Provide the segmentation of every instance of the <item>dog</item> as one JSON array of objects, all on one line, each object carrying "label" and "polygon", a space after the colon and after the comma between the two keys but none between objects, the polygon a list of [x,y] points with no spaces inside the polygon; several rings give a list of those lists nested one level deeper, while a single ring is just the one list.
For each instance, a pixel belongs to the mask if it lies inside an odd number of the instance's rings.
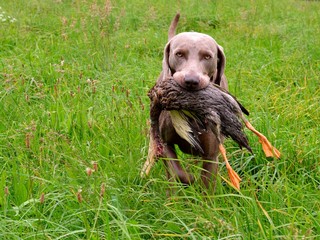
[{"label": "dog", "polygon": [[[226,60],[222,47],[210,36],[202,33],[194,32],[185,32],[175,35],[176,29],[180,16],[179,12],[174,18],[171,23],[168,34],[168,42],[164,49],[164,55],[162,65],[162,71],[157,81],[163,81],[169,77],[171,77],[183,88],[191,92],[206,88],[210,84],[214,83],[219,85],[227,91],[228,85],[224,72]],[[209,130],[196,126],[196,122],[192,123],[199,134],[199,139],[203,152],[200,152],[195,149],[185,140],[181,138],[173,126],[172,120],[170,112],[163,110],[160,114],[159,120],[160,136],[164,144],[163,155],[168,180],[171,182],[177,180],[184,184],[188,185],[192,184],[195,180],[194,176],[186,171],[181,165],[177,157],[175,149],[176,144],[182,152],[196,156],[200,156],[203,160],[203,169],[201,172],[201,178],[203,183],[206,188],[215,188],[216,177],[218,168],[218,156],[219,152],[218,145],[218,141],[215,135]]]}]

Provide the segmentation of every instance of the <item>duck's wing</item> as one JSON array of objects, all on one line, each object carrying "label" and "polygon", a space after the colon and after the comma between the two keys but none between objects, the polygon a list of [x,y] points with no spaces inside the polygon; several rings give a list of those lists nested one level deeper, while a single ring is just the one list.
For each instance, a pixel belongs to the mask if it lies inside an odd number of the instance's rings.
[{"label": "duck's wing", "polygon": [[212,84],[213,86],[217,88],[224,93],[232,97],[237,103],[241,110],[245,115],[249,116],[249,111],[238,101],[236,97],[231,94],[226,90],[224,89],[220,86],[216,84]]},{"label": "duck's wing", "polygon": [[169,112],[171,117],[172,123],[175,130],[180,137],[188,142],[191,146],[197,150],[202,153],[204,152],[200,144],[200,140],[199,139],[197,130],[194,128],[193,124],[190,123],[190,119],[194,120],[201,124],[203,124],[202,123],[199,118],[190,112],[185,110],[170,110]]}]

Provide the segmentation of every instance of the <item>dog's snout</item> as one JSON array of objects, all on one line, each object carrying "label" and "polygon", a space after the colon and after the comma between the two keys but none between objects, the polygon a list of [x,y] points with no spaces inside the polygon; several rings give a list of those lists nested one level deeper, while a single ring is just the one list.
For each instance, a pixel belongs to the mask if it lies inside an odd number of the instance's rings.
[{"label": "dog's snout", "polygon": [[187,74],[189,75],[185,75],[184,84],[185,82],[185,87],[188,89],[192,90],[196,90],[198,88],[200,81],[199,77],[195,75],[191,75]]}]

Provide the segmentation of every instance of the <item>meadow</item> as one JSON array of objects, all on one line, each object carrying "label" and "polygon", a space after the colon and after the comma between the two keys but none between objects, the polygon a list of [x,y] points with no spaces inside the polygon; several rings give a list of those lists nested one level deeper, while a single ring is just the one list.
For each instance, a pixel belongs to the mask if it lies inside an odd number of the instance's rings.
[{"label": "meadow", "polygon": [[[248,0],[202,1],[90,0],[13,0],[0,2],[0,239],[320,239],[320,1],[287,0],[253,1]],[[225,166],[221,160],[215,193],[203,194],[199,178],[199,165],[193,164],[189,156],[182,155],[183,165],[198,176],[194,186],[184,187],[177,183],[175,195],[168,199],[165,192],[170,184],[166,181],[164,165],[159,161],[146,179],[140,178],[140,171],[148,152],[149,102],[147,94],[160,73],[163,50],[167,40],[167,31],[171,20],[178,10],[182,15],[177,31],[196,31],[210,34],[224,48],[227,64],[225,72],[229,82],[229,89],[251,113],[249,119],[259,131],[263,132],[282,153],[281,159],[266,159],[255,136],[247,132],[254,155],[238,148],[232,141],[227,140],[226,145],[231,165],[242,176],[241,190],[237,191],[228,184]]]}]

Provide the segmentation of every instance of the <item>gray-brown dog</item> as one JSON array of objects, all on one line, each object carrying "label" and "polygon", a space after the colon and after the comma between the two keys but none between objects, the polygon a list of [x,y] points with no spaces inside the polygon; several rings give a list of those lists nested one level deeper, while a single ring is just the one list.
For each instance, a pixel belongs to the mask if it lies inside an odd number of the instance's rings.
[{"label": "gray-brown dog", "polygon": [[[206,88],[209,84],[214,83],[219,85],[225,89],[228,89],[227,81],[224,72],[226,61],[222,47],[218,45],[214,39],[208,35],[195,32],[185,32],[175,35],[175,31],[179,20],[180,15],[178,13],[173,20],[169,29],[168,40],[164,50],[163,69],[157,81],[162,81],[171,76],[181,87],[190,91],[194,91]],[[194,176],[184,170],[181,165],[178,159],[175,150],[175,144],[185,153],[200,156],[205,160],[203,163],[203,169],[201,173],[201,178],[206,188],[215,185],[215,178],[218,168],[218,157],[219,151],[217,138],[212,132],[197,126],[194,126],[199,134],[200,144],[204,152],[200,152],[195,149],[185,140],[180,137],[173,126],[171,118],[170,112],[166,111],[162,111],[159,118],[160,134],[164,148],[162,157],[166,158],[165,162],[167,171],[167,176],[169,181],[178,180],[185,184],[192,184],[194,181]],[[147,169],[148,160],[144,167],[143,171]]]}]

